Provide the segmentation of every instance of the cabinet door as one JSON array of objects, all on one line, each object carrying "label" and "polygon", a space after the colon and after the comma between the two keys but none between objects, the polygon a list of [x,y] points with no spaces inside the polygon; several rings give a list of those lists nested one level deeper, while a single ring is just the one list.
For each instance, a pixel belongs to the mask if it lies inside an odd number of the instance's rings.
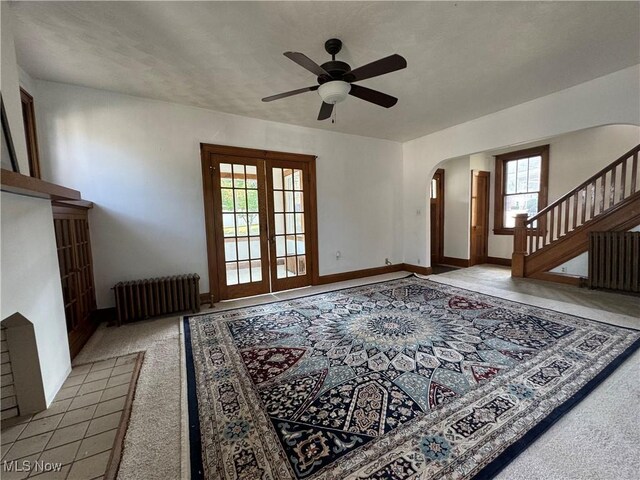
[{"label": "cabinet door", "polygon": [[83,324],[90,321],[89,317],[92,311],[96,309],[95,290],[94,286],[89,233],[88,220],[83,218],[73,219],[73,231],[75,243],[76,274],[78,298],[79,298],[79,322]]},{"label": "cabinet door", "polygon": [[70,350],[72,358],[77,354],[94,331],[96,326],[92,321],[91,316],[96,307],[87,210],[78,208],[54,206],[54,222],[67,328]]},{"label": "cabinet door", "polygon": [[80,322],[79,319],[80,313],[78,297],[78,287],[75,254],[75,237],[73,221],[67,218],[54,218],[54,223],[56,238],[59,265],[63,297],[67,329],[67,332],[71,332],[77,328]]}]

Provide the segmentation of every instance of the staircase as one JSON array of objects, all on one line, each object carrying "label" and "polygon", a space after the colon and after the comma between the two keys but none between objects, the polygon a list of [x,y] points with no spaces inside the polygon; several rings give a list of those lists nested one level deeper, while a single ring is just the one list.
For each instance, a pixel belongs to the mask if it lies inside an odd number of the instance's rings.
[{"label": "staircase", "polygon": [[[512,276],[536,278],[546,280],[564,281],[561,275],[547,272],[589,249],[589,232],[600,231],[625,231],[640,224],[640,182],[638,164],[640,144],[618,159],[554,202],[530,218],[525,214],[516,215],[514,238],[514,249],[512,257]],[[572,280],[565,277],[566,283],[578,283]]]}]

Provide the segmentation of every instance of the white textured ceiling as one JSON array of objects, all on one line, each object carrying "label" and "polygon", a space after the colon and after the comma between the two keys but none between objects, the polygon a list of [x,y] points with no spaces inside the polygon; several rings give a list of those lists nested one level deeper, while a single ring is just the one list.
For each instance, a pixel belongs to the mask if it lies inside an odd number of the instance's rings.
[{"label": "white textured ceiling", "polygon": [[[14,31],[19,64],[37,78],[92,87],[197,106],[240,115],[367,136],[405,141],[608,74],[640,62],[640,3],[636,2],[372,2],[13,2],[16,23]],[[398,105],[388,110],[351,97],[337,106],[337,124],[316,121],[321,99],[312,92],[269,103],[260,102],[261,97],[316,84],[314,76],[282,55],[285,50],[301,51],[320,64],[329,59],[322,45],[331,36],[341,38],[346,46],[337,58],[349,62],[353,68],[396,52],[406,57],[409,68],[360,83],[398,97]]]}]

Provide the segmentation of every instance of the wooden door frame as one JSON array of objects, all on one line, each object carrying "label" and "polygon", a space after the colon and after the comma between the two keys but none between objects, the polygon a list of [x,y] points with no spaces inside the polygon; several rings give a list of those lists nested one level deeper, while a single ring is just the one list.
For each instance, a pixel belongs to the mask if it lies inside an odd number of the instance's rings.
[{"label": "wooden door frame", "polygon": [[[445,210],[444,191],[445,193],[445,170],[439,167],[430,179],[434,179],[437,175],[439,178],[439,182],[437,182],[436,202],[436,210],[438,225],[438,230],[437,234],[439,241],[438,249],[436,253],[435,263],[442,263],[444,256],[444,232]],[[430,203],[429,208],[430,208],[432,199],[431,198],[431,181],[430,183],[429,195]],[[433,266],[433,258],[430,259]],[[430,229],[431,227],[431,220],[430,222]]]},{"label": "wooden door frame", "polygon": [[[489,219],[490,209],[489,211],[490,203],[490,172],[481,170],[472,170],[471,173],[470,197],[469,198],[470,202],[469,229],[469,266],[478,265],[476,264],[486,263],[488,256]],[[486,199],[485,203],[486,219],[484,230],[484,235],[486,250],[486,254],[483,258],[474,256],[473,241],[473,192],[473,185],[475,173],[481,174],[487,178]]]},{"label": "wooden door frame", "polygon": [[[312,285],[320,285],[319,270],[317,213],[316,156],[312,155],[291,153],[214,144],[200,143],[203,193],[209,284],[209,299],[211,303],[220,302],[220,280],[218,276],[218,261],[216,253],[218,248],[215,230],[214,191],[211,160],[211,155],[219,155],[268,160],[272,159],[299,162],[305,162],[308,166],[309,179],[308,183],[310,204],[309,211],[311,222],[308,231],[308,264]],[[268,202],[272,200],[267,198]]]}]

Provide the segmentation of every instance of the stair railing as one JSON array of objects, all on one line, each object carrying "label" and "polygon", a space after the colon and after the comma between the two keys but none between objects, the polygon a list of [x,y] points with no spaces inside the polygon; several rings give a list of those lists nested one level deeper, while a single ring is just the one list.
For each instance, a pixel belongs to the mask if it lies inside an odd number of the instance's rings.
[{"label": "stair railing", "polygon": [[512,261],[512,275],[518,277],[524,276],[524,257],[533,254],[560,239],[577,228],[612,209],[637,192],[640,186],[638,163],[638,155],[640,151],[640,144],[632,149],[569,192],[530,218],[525,214],[515,215],[514,246]]}]

